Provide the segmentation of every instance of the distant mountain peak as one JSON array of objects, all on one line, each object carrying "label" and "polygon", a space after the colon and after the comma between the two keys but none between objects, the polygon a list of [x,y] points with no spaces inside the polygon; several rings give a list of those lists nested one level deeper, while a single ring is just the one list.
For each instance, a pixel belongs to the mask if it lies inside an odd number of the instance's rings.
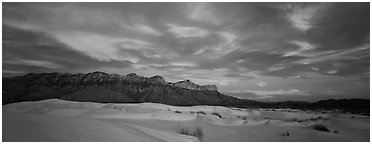
[{"label": "distant mountain peak", "polygon": [[191,80],[187,79],[188,80],[181,81],[174,83],[174,85],[180,87],[188,89],[197,90],[206,90],[217,91],[217,86],[215,85],[199,85],[192,82]]},{"label": "distant mountain peak", "polygon": [[64,73],[32,73],[21,76],[3,79],[3,104],[23,101],[36,100],[40,100],[52,98],[58,98],[67,100],[80,101],[105,102],[155,102],[167,104],[181,105],[214,104],[219,104],[228,101],[237,101],[237,99],[229,96],[224,95],[218,92],[216,86],[212,85],[199,85],[188,80],[172,83],[174,82],[168,82],[161,76],[157,75],[149,77],[140,76],[134,73],[130,73],[126,75],[112,74],[108,74],[104,72],[97,71],[84,74],[80,73],[76,74]]},{"label": "distant mountain peak", "polygon": [[134,76],[139,76],[135,73],[130,73],[125,76],[131,76],[129,77]]},{"label": "distant mountain peak", "polygon": [[99,71],[95,71],[91,74],[98,74],[109,75],[107,73]]},{"label": "distant mountain peak", "polygon": [[[217,86],[213,85],[200,85],[196,84],[190,80],[188,79],[181,81],[180,81],[173,83],[165,81],[165,80],[162,76],[158,75],[152,76],[153,77],[148,77],[140,76],[135,73],[130,73],[126,75],[113,74],[109,74],[101,71],[96,71],[84,74],[78,73],[80,74],[59,73],[55,72],[51,73],[39,73],[41,74],[33,73],[29,73],[25,75],[27,77],[36,79],[35,83],[48,83],[52,82],[54,83],[58,83],[58,81],[64,81],[59,83],[77,82],[80,80],[86,82],[92,82],[111,81],[115,80],[133,82],[144,82],[158,84],[168,85],[193,90],[204,90],[217,91]],[[52,79],[53,80],[48,80],[48,79]]]}]

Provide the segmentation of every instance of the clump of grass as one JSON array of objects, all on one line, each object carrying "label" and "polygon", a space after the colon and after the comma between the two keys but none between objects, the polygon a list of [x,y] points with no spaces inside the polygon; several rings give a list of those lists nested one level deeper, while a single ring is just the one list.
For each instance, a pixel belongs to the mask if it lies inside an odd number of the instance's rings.
[{"label": "clump of grass", "polygon": [[293,118],[291,119],[287,119],[286,122],[298,122],[298,119],[297,118]]},{"label": "clump of grass", "polygon": [[181,113],[183,112],[177,111],[174,112],[177,113]]},{"label": "clump of grass", "polygon": [[195,136],[199,141],[203,141],[204,136],[203,129],[201,127],[197,126],[193,128],[188,128],[190,127],[183,126],[180,124],[178,124],[178,127],[176,132],[183,135]]},{"label": "clump of grass", "polygon": [[312,126],[312,128],[319,131],[330,132],[330,130],[325,126],[321,124],[316,124]]},{"label": "clump of grass", "polygon": [[198,111],[197,114],[201,114],[206,115],[206,113],[202,111]]},{"label": "clump of grass", "polygon": [[191,114],[196,113],[194,111],[190,111]]},{"label": "clump of grass", "polygon": [[222,117],[219,113],[215,112],[214,112],[210,115],[214,115],[220,118],[222,118]]},{"label": "clump of grass", "polygon": [[280,134],[282,136],[290,136],[290,134],[287,130],[287,132]]},{"label": "clump of grass", "polygon": [[336,129],[334,132],[334,133],[338,134],[339,133]]}]

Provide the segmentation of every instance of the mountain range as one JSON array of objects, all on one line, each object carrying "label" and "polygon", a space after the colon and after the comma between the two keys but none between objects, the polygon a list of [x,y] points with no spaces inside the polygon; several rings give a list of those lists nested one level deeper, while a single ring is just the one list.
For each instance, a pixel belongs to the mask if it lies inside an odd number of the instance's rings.
[{"label": "mountain range", "polygon": [[16,102],[42,100],[56,98],[67,100],[85,102],[114,103],[131,103],[148,102],[161,103],[171,105],[185,106],[192,105],[221,105],[219,106],[249,107],[287,108],[313,109],[339,109],[350,112],[358,113],[369,114],[369,100],[363,99],[324,100],[312,103],[308,102],[293,101],[279,102],[262,102],[237,98],[220,93],[216,85],[198,85],[189,80],[180,81],[174,83],[165,81],[163,77],[157,75],[152,77],[145,77],[132,73],[126,75],[110,74],[96,71],[91,73],[84,74],[80,73],[76,74],[64,73],[30,73],[23,76],[9,77],[3,77],[3,86],[2,95],[3,105]]},{"label": "mountain range", "polygon": [[18,102],[22,101],[39,100],[54,98],[58,98],[66,100],[108,103],[141,102],[151,102],[162,103],[172,105],[199,105],[203,104],[216,105],[224,103],[234,103],[240,100],[239,99],[219,93],[215,85],[199,85],[194,83],[189,80],[181,81],[173,83],[165,81],[163,77],[159,76],[147,77],[139,76],[135,73],[131,73],[126,75],[110,74],[99,72],[93,72],[85,74],[53,73],[42,73],[40,74],[30,73],[23,76],[19,76],[10,78],[3,78],[3,104]]}]

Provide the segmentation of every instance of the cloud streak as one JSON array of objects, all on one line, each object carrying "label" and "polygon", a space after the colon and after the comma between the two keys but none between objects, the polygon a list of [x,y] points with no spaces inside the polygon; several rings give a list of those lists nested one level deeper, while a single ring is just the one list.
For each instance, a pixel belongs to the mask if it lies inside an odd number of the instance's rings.
[{"label": "cloud streak", "polygon": [[110,61],[114,60],[119,61],[128,61],[133,63],[137,63],[139,60],[138,58],[132,55],[127,54],[123,53],[120,53],[120,48],[115,45],[122,42],[121,47],[122,45],[126,46],[131,49],[134,48],[142,46],[140,45],[136,45],[139,43],[133,43],[127,44],[124,38],[123,42],[120,38],[112,38],[90,33],[70,32],[57,32],[56,34],[55,32],[56,39],[67,45],[71,48],[84,54],[99,61]]},{"label": "cloud streak", "polygon": [[297,89],[291,89],[285,90],[280,89],[280,90],[265,91],[257,90],[247,90],[239,91],[241,90],[233,91],[231,92],[234,93],[254,93],[256,95],[270,97],[274,96],[287,95],[296,95],[300,96],[311,95],[308,92],[299,90]]},{"label": "cloud streak", "polygon": [[[62,68],[65,66],[58,64],[48,61],[40,60],[36,60],[20,59],[15,59],[13,60],[7,60],[3,62],[3,63],[15,65],[21,65],[30,66],[41,67],[45,68],[56,69]],[[9,72],[13,72],[14,74],[14,71],[7,71]]]},{"label": "cloud streak", "polygon": [[191,27],[181,26],[173,24],[167,24],[168,28],[169,27],[168,31],[175,35],[178,38],[191,38],[204,37],[209,34],[209,31],[199,28],[195,27]]},{"label": "cloud streak", "polygon": [[331,3],[324,3],[308,4],[300,3],[302,4],[297,3],[293,3],[291,4],[287,4],[282,6],[282,8],[288,12],[286,15],[287,19],[294,25],[292,26],[303,32],[305,32],[309,30],[314,27],[314,20],[317,16],[320,13],[325,9],[326,9],[331,6]]}]

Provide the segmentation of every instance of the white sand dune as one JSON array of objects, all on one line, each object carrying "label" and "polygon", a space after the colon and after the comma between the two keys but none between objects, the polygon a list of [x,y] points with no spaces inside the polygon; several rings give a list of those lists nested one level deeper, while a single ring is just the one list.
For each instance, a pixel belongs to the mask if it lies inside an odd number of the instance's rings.
[{"label": "white sand dune", "polygon": [[[203,128],[204,141],[369,141],[369,117],[363,116],[355,116],[344,114],[323,114],[319,113],[279,109],[274,111],[270,111],[265,109],[253,109],[229,108],[217,106],[200,106],[182,107],[151,103],[129,104],[104,104],[88,102],[75,102],[56,99],[50,99],[50,100],[16,103],[3,106],[3,141],[198,141],[197,137],[177,134],[180,125],[191,129],[197,127]],[[315,124],[322,124],[328,127],[330,132],[317,131],[310,127]],[[288,132],[289,136],[283,135]]]}]

